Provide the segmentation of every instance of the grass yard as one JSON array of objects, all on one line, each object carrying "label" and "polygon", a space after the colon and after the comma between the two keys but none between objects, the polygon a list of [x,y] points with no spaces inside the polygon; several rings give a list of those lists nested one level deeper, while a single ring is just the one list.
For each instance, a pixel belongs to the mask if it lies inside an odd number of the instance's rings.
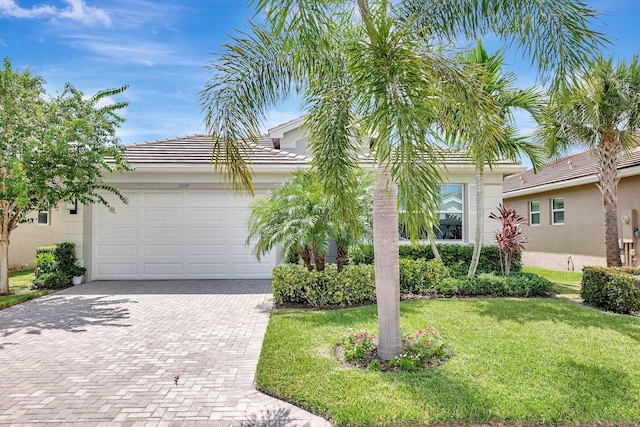
[{"label": "grass yard", "polygon": [[32,283],[34,270],[26,270],[26,271],[10,273],[9,276],[9,288],[11,293],[8,295],[0,295],[0,309],[3,309],[50,293],[53,291],[47,290],[39,290],[35,291],[30,289]]},{"label": "grass yard", "polygon": [[420,373],[386,373],[349,368],[339,364],[333,353],[335,344],[350,331],[367,330],[377,335],[376,306],[329,311],[282,309],[273,312],[263,346],[257,376],[258,388],[330,419],[337,425],[363,426],[374,425],[420,425],[454,423],[470,424],[483,423],[570,425],[591,424],[640,424],[640,318],[601,312],[565,299],[447,299],[408,301],[401,304],[403,334],[408,334],[428,327],[444,328],[444,338],[454,351],[453,358],[436,368]]},{"label": "grass yard", "polygon": [[552,270],[536,267],[523,266],[523,271],[536,274],[545,278],[554,283],[554,291],[560,296],[573,299],[580,298],[580,294],[582,277],[582,272]]}]

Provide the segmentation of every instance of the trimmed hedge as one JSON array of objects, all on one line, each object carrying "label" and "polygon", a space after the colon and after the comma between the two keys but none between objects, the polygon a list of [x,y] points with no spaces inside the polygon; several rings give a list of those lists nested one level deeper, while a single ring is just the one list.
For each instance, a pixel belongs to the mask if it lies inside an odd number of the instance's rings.
[{"label": "trimmed hedge", "polygon": [[[473,245],[447,244],[436,244],[443,262],[450,270],[455,275],[466,275],[473,253]],[[477,270],[478,274],[483,273],[501,273],[502,269],[498,247],[494,245],[483,246]],[[428,260],[435,258],[430,245],[421,245],[417,246],[407,245],[401,245],[399,248],[399,254],[401,258],[405,258],[417,260],[422,258]],[[357,245],[349,249],[349,264],[372,264],[374,259],[373,245]],[[516,273],[522,271],[521,253],[517,252],[513,256],[511,271]]]},{"label": "trimmed hedge", "polygon": [[640,275],[640,269],[624,268],[584,267],[582,283],[581,296],[586,303],[605,310],[619,313],[628,314],[634,312],[640,312],[640,285],[638,280],[635,276]]},{"label": "trimmed hedge", "polygon": [[[309,271],[303,266],[295,264],[281,264],[272,269],[274,301],[279,304],[293,303],[314,306],[336,305],[347,306],[365,303],[374,303],[376,299],[374,266],[369,264],[351,265],[346,266],[341,274],[337,272],[335,265],[328,265],[325,272]],[[529,273],[516,273],[508,277],[497,276],[492,274],[482,274],[477,277],[452,277],[444,265],[434,260],[423,260],[400,259],[400,292],[405,295],[440,296],[505,296],[524,297],[545,296],[552,291],[552,283],[542,277]]]},{"label": "trimmed hedge", "polygon": [[272,273],[273,279],[272,284],[274,300],[277,304],[290,303],[302,304],[314,306],[335,305],[344,306],[375,302],[375,289],[374,270],[372,265],[349,265],[344,267],[342,272],[338,273],[335,264],[327,265],[324,272],[309,271],[303,266],[296,264],[281,264],[273,268]]}]

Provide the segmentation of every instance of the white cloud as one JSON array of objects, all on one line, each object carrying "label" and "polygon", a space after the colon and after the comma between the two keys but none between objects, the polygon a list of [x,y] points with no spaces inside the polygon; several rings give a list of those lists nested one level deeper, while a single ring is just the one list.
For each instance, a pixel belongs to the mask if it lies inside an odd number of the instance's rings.
[{"label": "white cloud", "polygon": [[61,9],[46,5],[34,6],[30,8],[24,8],[18,5],[15,0],[0,0],[0,15],[16,18],[28,19],[43,18],[51,18],[54,20],[69,20],[81,22],[88,26],[93,26],[96,24],[102,24],[105,26],[111,26],[111,21],[109,14],[105,11],[96,7],[88,6],[84,0],[64,0],[68,7]]}]

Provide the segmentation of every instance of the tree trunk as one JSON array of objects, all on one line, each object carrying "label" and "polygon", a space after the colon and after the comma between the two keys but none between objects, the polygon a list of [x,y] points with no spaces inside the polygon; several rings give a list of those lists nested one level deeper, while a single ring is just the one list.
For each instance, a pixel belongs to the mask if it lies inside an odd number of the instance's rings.
[{"label": "tree trunk", "polygon": [[429,241],[432,251],[434,257],[437,261],[442,262],[442,259],[439,252],[436,242],[436,238],[435,234],[432,229],[428,234]]},{"label": "tree trunk", "polygon": [[3,230],[0,236],[0,295],[4,295],[9,294],[8,269],[8,259],[9,239],[9,235]]},{"label": "tree trunk", "polygon": [[316,270],[320,272],[325,270],[325,256],[324,254],[320,254],[316,249],[314,245],[312,247],[313,256],[316,268]]},{"label": "tree trunk", "polygon": [[474,249],[468,272],[468,277],[471,277],[475,276],[481,253],[483,243],[484,223],[484,172],[483,167],[478,167],[476,171],[476,225],[475,234]]},{"label": "tree trunk", "polygon": [[604,241],[607,266],[614,267],[618,267],[622,265],[620,257],[617,205],[617,185],[619,180],[617,175],[618,159],[621,149],[620,143],[615,139],[613,131],[601,139],[600,143],[596,146],[595,151],[598,162],[598,176],[599,180],[598,185],[602,195],[602,201],[604,212]]},{"label": "tree trunk", "polygon": [[373,205],[373,230],[375,274],[379,332],[378,355],[382,360],[388,360],[400,354],[402,349],[400,330],[400,312],[399,308],[400,296],[399,269],[399,257],[398,248],[399,242],[397,200],[397,188],[394,182],[390,182],[390,170],[381,165],[378,169]]},{"label": "tree trunk", "polygon": [[303,249],[299,251],[299,255],[308,271],[313,271],[313,266],[311,262],[311,256],[310,251],[308,247],[304,247]]},{"label": "tree trunk", "polygon": [[342,271],[344,266],[346,263],[348,254],[348,250],[345,244],[341,242],[336,242],[336,261],[338,273]]}]

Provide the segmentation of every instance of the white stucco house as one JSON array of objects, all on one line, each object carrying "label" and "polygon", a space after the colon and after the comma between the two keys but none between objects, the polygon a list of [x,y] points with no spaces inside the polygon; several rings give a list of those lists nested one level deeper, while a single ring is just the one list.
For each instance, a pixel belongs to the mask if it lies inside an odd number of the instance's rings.
[{"label": "white stucco house", "polygon": [[[129,203],[125,205],[115,197],[110,196],[111,209],[101,206],[79,206],[75,214],[68,210],[63,211],[62,240],[76,242],[78,258],[87,269],[87,280],[155,279],[269,278],[273,266],[279,262],[277,250],[259,262],[252,253],[252,247],[246,245],[248,209],[251,199],[226,187],[211,166],[210,137],[206,135],[193,135],[126,146],[127,159],[135,171],[106,175],[105,182],[118,188],[127,196]],[[309,162],[302,117],[269,130],[261,141],[244,154],[253,162],[256,196],[266,194],[270,188],[287,179],[292,170],[308,167]],[[464,157],[451,153],[443,164],[447,197],[442,212],[442,232],[439,237],[447,241],[464,244],[472,242],[475,225],[475,178],[473,166]],[[486,173],[485,206],[487,214],[502,201],[503,177],[525,170],[518,163],[502,162]],[[486,223],[485,230],[485,243],[492,244],[495,224]],[[363,156],[363,164],[372,165]]]}]

